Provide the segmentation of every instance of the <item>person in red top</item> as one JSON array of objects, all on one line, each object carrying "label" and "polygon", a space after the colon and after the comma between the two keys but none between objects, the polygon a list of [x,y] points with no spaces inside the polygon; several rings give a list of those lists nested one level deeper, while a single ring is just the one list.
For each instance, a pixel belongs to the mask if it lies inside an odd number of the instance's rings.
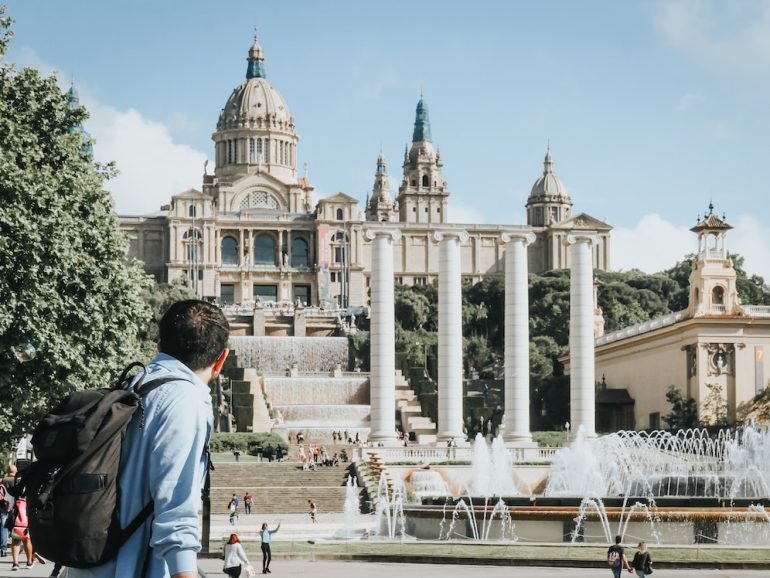
[{"label": "person in red top", "polygon": [[14,509],[15,518],[11,532],[12,543],[11,550],[13,564],[12,570],[19,570],[19,547],[23,545],[27,561],[26,568],[32,568],[34,564],[34,558],[32,542],[29,536],[27,511],[26,506],[26,497],[21,496],[16,499]]},{"label": "person in red top", "polygon": [[251,514],[251,510],[253,505],[253,499],[252,495],[248,492],[244,495],[244,504],[245,512],[247,515]]}]

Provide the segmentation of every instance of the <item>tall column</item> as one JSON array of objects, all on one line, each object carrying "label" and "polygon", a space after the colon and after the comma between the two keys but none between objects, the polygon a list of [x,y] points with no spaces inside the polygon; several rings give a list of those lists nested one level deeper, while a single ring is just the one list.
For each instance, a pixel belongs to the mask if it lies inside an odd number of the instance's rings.
[{"label": "tall column", "polygon": [[463,427],[462,334],[462,305],[460,243],[468,240],[468,234],[464,231],[443,230],[434,232],[434,239],[439,242],[438,328],[438,442],[454,439],[459,442],[464,439]]},{"label": "tall column", "polygon": [[529,358],[529,316],[528,293],[528,261],[527,248],[535,239],[535,235],[530,232],[502,233],[502,241],[506,244],[505,253],[505,315],[504,319],[505,341],[504,357],[505,367],[505,427],[504,440],[512,445],[531,445],[529,379],[530,375]]},{"label": "tall column", "polygon": [[394,299],[394,243],[400,239],[400,231],[393,229],[377,229],[373,228],[366,231],[366,239],[373,241],[372,256],[370,331],[370,382],[371,428],[369,440],[389,444],[397,443],[395,435],[395,414],[396,410],[395,397],[395,330]]},{"label": "tall column", "polygon": [[582,425],[586,438],[595,438],[595,369],[594,336],[593,279],[593,269],[592,248],[596,241],[595,232],[586,232],[571,232],[566,237],[571,272],[570,277],[570,326],[569,337],[570,361],[571,439],[575,438]]}]

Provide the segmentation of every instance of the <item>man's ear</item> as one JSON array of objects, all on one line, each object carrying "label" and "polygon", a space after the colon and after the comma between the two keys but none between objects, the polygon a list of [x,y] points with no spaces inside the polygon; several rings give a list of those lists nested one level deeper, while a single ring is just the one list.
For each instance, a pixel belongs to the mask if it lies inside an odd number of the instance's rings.
[{"label": "man's ear", "polygon": [[216,359],[212,367],[212,376],[216,376],[220,373],[223,366],[227,358],[229,353],[229,349],[224,349],[219,355]]}]

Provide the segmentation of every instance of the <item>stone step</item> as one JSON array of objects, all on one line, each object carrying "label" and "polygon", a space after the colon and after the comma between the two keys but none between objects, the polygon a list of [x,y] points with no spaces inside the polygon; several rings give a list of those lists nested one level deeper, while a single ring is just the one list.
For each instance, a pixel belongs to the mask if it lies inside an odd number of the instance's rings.
[{"label": "stone step", "polygon": [[[437,434],[417,434],[417,443],[420,445],[435,445],[437,442]],[[435,432],[435,427],[434,430]]]}]

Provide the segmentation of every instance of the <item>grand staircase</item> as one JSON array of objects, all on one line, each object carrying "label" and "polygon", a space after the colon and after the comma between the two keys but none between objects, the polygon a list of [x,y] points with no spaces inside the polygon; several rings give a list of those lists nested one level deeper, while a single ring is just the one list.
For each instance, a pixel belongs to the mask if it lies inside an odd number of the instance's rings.
[{"label": "grand staircase", "polygon": [[408,434],[412,434],[417,443],[427,445],[436,443],[437,426],[430,418],[422,416],[422,407],[416,394],[410,387],[401,370],[397,370],[395,377],[395,389],[397,414],[400,419],[402,430]]},{"label": "grand staircase", "polygon": [[275,514],[308,513],[308,500],[312,499],[316,504],[319,514],[342,512],[346,494],[346,483],[349,472],[347,464],[329,467],[317,467],[315,471],[303,471],[299,462],[258,463],[252,462],[226,462],[217,464],[211,475],[211,509],[214,514],[227,514],[227,505],[234,492],[241,501],[241,512],[243,512],[243,496],[247,491],[252,494],[254,501],[252,512],[259,514]]}]

